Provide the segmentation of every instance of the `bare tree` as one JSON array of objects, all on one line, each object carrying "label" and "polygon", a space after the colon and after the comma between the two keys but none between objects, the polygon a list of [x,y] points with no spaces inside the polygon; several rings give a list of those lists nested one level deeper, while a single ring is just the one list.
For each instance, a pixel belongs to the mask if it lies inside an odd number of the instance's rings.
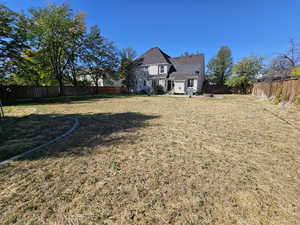
[{"label": "bare tree", "polygon": [[292,37],[289,41],[289,46],[287,50],[284,54],[281,54],[282,57],[288,60],[292,67],[294,67],[299,63],[300,59],[300,46],[299,42],[296,42]]},{"label": "bare tree", "polygon": [[290,74],[292,69],[292,65],[290,61],[285,57],[281,55],[279,55],[272,59],[272,60],[265,71],[264,72],[265,75],[263,76],[266,78],[272,79],[281,78],[285,78],[289,77]]},{"label": "bare tree", "polygon": [[291,38],[289,41],[289,46],[285,53],[281,53],[274,57],[269,64],[264,72],[263,78],[261,79],[266,80],[285,79],[290,77],[293,69],[294,68],[298,66],[300,62],[300,43]]}]

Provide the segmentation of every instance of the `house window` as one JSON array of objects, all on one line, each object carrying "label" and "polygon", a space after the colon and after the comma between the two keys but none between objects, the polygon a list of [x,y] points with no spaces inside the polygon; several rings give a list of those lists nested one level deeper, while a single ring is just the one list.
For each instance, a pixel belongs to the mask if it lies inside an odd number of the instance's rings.
[{"label": "house window", "polygon": [[144,66],[143,69],[144,72],[148,72],[148,66]]},{"label": "house window", "polygon": [[160,72],[161,74],[165,73],[164,67],[165,69],[164,65],[161,65],[160,68]]},{"label": "house window", "polygon": [[144,80],[144,86],[146,86],[146,80]]},{"label": "house window", "polygon": [[193,87],[194,85],[194,79],[188,79],[187,82],[187,87]]}]

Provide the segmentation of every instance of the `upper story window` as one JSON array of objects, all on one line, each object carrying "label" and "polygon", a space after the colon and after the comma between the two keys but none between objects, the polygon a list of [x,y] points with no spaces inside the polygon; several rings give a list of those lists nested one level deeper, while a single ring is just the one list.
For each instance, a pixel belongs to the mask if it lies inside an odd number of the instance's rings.
[{"label": "upper story window", "polygon": [[188,79],[187,82],[187,87],[193,87],[194,85],[194,79]]},{"label": "upper story window", "polygon": [[160,75],[161,74],[165,73],[165,67],[166,66],[163,65],[159,66]]}]

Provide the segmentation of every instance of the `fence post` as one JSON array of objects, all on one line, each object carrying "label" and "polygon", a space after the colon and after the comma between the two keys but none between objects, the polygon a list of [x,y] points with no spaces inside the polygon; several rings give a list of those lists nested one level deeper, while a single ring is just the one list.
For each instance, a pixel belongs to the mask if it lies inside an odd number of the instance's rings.
[{"label": "fence post", "polygon": [[1,119],[4,119],[5,115],[4,116],[4,112],[2,104],[2,100],[0,98],[0,102],[1,114]]}]

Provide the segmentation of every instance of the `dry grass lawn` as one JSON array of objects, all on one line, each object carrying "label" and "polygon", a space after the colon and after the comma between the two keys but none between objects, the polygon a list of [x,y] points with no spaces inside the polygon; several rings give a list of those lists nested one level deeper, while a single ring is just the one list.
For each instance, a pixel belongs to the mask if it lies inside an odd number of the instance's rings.
[{"label": "dry grass lawn", "polygon": [[[224,98],[131,97],[89,100],[57,104],[39,105],[31,106],[37,109],[33,116],[48,121],[53,130],[60,129],[60,123],[55,123],[49,118],[53,115],[65,115],[78,117],[81,123],[79,128],[62,142],[51,145],[42,153],[37,153],[18,161],[0,167],[0,225],[16,224],[20,225],[39,224],[65,225],[116,224],[147,224],[260,225],[300,225],[300,108],[284,108],[250,96],[228,96]],[[11,107],[6,108],[8,114],[17,111],[26,112],[26,106]]]},{"label": "dry grass lawn", "polygon": [[28,150],[46,143],[60,135],[66,132],[71,125],[73,121],[60,116],[50,115],[30,115],[36,112],[36,108],[29,108],[11,107],[5,110],[6,119],[4,121],[0,121],[0,161],[4,160]]}]

